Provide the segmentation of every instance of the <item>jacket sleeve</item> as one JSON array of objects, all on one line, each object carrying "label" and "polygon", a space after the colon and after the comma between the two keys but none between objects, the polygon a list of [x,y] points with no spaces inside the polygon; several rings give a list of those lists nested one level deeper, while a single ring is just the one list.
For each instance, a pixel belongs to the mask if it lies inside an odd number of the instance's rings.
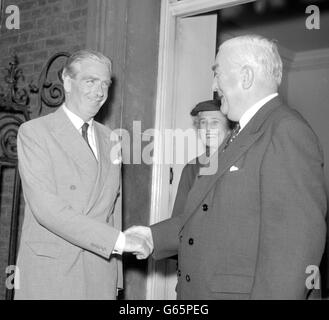
[{"label": "jacket sleeve", "polygon": [[172,214],[172,217],[168,219],[153,225],[151,227],[152,234],[154,246],[153,258],[157,259],[161,259],[173,256],[177,254],[178,247],[179,243],[179,233],[181,229],[181,221],[180,216],[184,213],[184,209],[186,202],[188,194],[193,184],[195,177],[196,170],[195,164],[187,164],[184,168],[182,172],[178,187]]},{"label": "jacket sleeve", "polygon": [[154,249],[152,257],[157,260],[167,258],[173,256],[177,254],[179,242],[180,222],[180,217],[173,217],[153,225],[150,227],[151,229],[153,239]]},{"label": "jacket sleeve", "polygon": [[52,173],[53,168],[52,161],[46,147],[46,141],[33,130],[32,126],[24,124],[19,129],[17,141],[19,168],[25,199],[36,221],[50,232],[60,237],[74,245],[93,252],[106,258],[109,258],[119,234],[118,230],[104,223],[99,222],[77,211],[66,201],[58,196],[54,179]]},{"label": "jacket sleeve", "polygon": [[308,276],[305,269],[310,265],[319,266],[325,243],[326,228],[325,224],[326,206],[326,194],[324,178],[322,153],[317,138],[310,128],[304,122],[293,119],[286,119],[281,121],[274,133],[263,160],[260,176],[260,201],[261,205],[258,255],[254,283],[251,294],[251,299],[304,299],[307,293],[306,280]]}]

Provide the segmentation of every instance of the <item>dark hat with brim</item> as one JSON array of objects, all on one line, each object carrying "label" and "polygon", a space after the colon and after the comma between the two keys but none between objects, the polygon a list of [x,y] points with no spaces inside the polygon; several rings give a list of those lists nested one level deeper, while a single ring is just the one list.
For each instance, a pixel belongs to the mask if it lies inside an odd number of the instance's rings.
[{"label": "dark hat with brim", "polygon": [[192,115],[190,116],[196,116],[199,112],[206,111],[220,111],[221,103],[221,101],[216,99],[214,100],[209,100],[198,103],[192,110],[190,114]]}]

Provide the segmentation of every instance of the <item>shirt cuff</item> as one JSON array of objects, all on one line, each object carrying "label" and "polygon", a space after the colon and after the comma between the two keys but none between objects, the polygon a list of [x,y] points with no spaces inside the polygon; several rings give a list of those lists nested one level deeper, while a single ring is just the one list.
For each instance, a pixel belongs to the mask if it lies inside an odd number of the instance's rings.
[{"label": "shirt cuff", "polygon": [[112,252],[114,254],[118,254],[122,255],[123,251],[124,251],[125,243],[125,235],[124,233],[120,231],[120,233],[115,244],[114,248]]}]

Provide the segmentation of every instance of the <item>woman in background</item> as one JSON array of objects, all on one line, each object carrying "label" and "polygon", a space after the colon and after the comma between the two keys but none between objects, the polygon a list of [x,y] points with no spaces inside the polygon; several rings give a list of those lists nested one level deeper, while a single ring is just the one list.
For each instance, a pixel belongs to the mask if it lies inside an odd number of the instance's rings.
[{"label": "woman in background", "polygon": [[[194,124],[200,138],[207,151],[197,158],[189,162],[184,168],[182,172],[178,188],[172,215],[173,216],[179,215],[184,211],[184,207],[186,202],[187,196],[196,178],[202,174],[202,168],[209,167],[212,158],[217,162],[217,151],[225,139],[230,133],[231,122],[227,118],[220,110],[221,104],[220,100],[209,100],[198,103],[192,110],[190,114],[194,119]],[[208,170],[208,174],[211,174],[211,170]],[[204,170],[205,174],[207,174],[207,170]]]}]

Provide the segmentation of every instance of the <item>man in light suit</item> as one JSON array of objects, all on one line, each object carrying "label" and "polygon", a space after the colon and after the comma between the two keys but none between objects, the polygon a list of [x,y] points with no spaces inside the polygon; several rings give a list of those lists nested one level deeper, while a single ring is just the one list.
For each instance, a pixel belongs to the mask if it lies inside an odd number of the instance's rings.
[{"label": "man in light suit", "polygon": [[81,50],[70,56],[63,70],[63,81],[65,93],[65,102],[55,113],[26,122],[20,127],[18,135],[18,149],[19,167],[25,199],[25,212],[17,263],[16,278],[19,288],[15,293],[15,299],[115,299],[117,291],[122,285],[122,272],[120,258],[123,251],[145,250],[145,241],[138,237],[124,235],[121,231],[121,164],[117,138],[110,129],[92,119],[96,114],[107,98],[111,79],[111,61],[100,53],[89,50]]},{"label": "man in light suit", "polygon": [[[158,260],[178,253],[178,274],[177,299],[305,299],[312,288],[306,279],[311,275],[306,272],[309,265],[318,266],[324,250],[326,230],[325,217],[327,211],[322,152],[318,139],[309,125],[297,111],[286,106],[280,99],[277,92],[282,78],[282,63],[275,43],[256,35],[232,38],[220,46],[215,65],[214,90],[218,92],[222,102],[221,111],[238,124],[232,134],[219,149],[217,173],[210,175],[204,175],[196,179],[188,195],[184,208],[172,218],[149,227],[133,227],[125,233],[143,235],[154,247],[153,257]],[[146,258],[142,253],[137,258]]]}]

